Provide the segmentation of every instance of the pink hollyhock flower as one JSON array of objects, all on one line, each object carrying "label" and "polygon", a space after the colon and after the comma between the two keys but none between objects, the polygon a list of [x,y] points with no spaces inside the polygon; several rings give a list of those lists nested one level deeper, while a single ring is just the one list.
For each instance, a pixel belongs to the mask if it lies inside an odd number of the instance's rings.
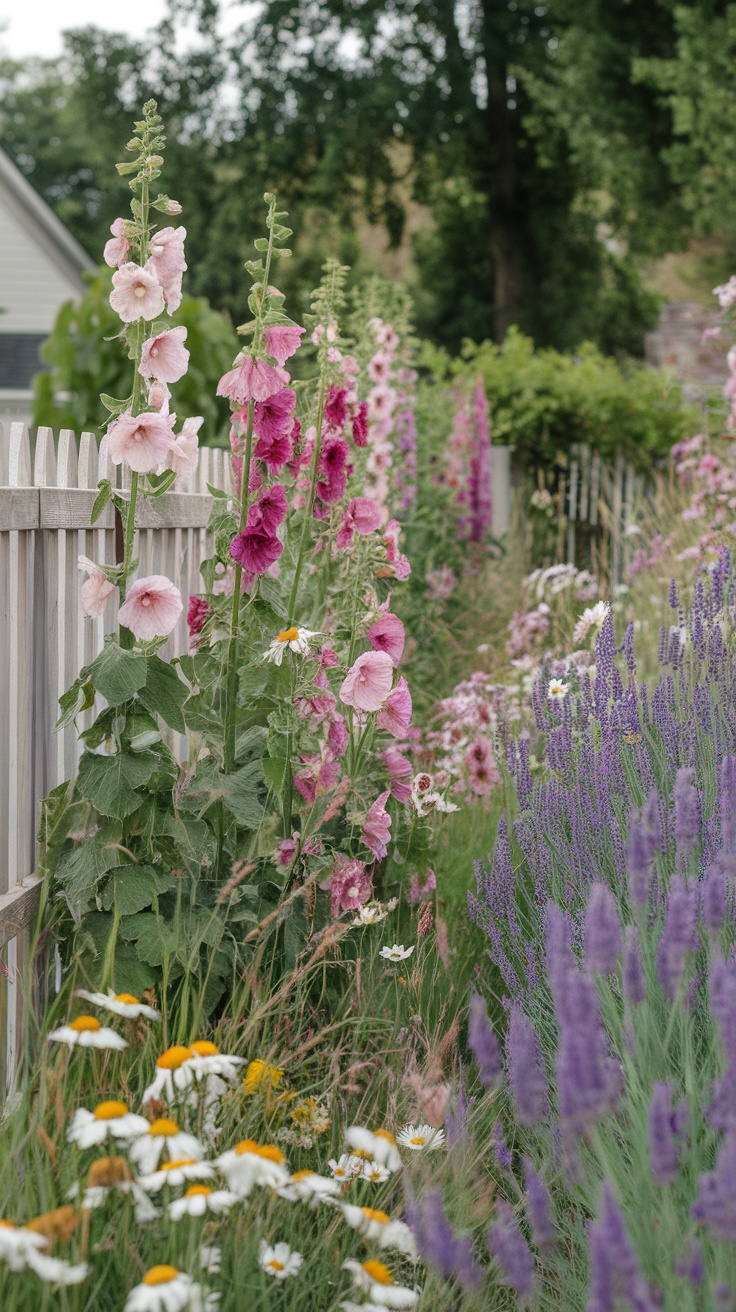
[{"label": "pink hollyhock flower", "polygon": [[165,383],[175,383],[186,374],[189,360],[189,351],[183,346],[187,336],[187,328],[179,325],[143,342],[139,371],[144,378],[152,378]]},{"label": "pink hollyhock flower", "polygon": [[187,614],[187,624],[190,637],[196,637],[201,633],[207,618],[213,612],[206,599],[193,594],[189,599]]},{"label": "pink hollyhock flower", "polygon": [[337,655],[333,650],[327,646],[323,646],[318,658],[322,668],[335,668],[339,664]]},{"label": "pink hollyhock flower", "polygon": [[363,497],[356,497],[349,502],[347,514],[352,518],[356,531],[362,535],[368,536],[380,526],[386,511],[371,498]]},{"label": "pink hollyhock flower", "polygon": [[428,898],[431,893],[436,890],[436,877],[432,868],[427,868],[424,885],[420,885],[420,878],[418,874],[414,874],[411,879],[409,896],[412,902],[417,902]]},{"label": "pink hollyhock flower", "polygon": [[115,585],[108,581],[100,568],[87,557],[80,555],[78,559],[78,568],[86,572],[89,576],[81,586],[81,600],[84,613],[93,618],[97,618],[103,613],[110,595],[116,590]]},{"label": "pink hollyhock flower", "polygon": [[127,463],[132,470],[141,473],[151,473],[165,462],[173,440],[172,428],[176,416],[147,412],[135,417],[126,412],[113,421],[108,430],[109,455],[114,464]]},{"label": "pink hollyhock flower", "polygon": [[192,474],[196,470],[199,457],[198,444],[198,432],[203,422],[203,417],[190,417],[184,420],[180,433],[174,437],[166,458],[166,466],[179,476],[186,477]]},{"label": "pink hollyhock flower", "polygon": [[352,420],[352,435],[355,445],[360,448],[366,447],[368,439],[368,410],[366,402],[361,402],[357,407]]},{"label": "pink hollyhock flower", "polygon": [[258,529],[269,534],[274,534],[285,518],[288,510],[288,503],[283,485],[279,484],[274,484],[260,493],[258,499],[249,507],[247,522],[247,529]]},{"label": "pink hollyhock flower", "polygon": [[292,389],[285,387],[264,400],[257,403],[254,408],[253,429],[257,437],[272,438],[290,433],[293,421],[292,416],[296,403],[296,395]]},{"label": "pink hollyhock flower", "polygon": [[260,575],[266,572],[279,558],[283,550],[283,544],[274,534],[270,534],[262,528],[247,528],[236,536],[230,544],[230,556],[253,575]]},{"label": "pink hollyhock flower", "polygon": [[345,751],[349,737],[347,727],[342,716],[338,714],[331,722],[329,727],[327,740],[329,748],[334,754],[336,758],[341,757]]},{"label": "pink hollyhock flower", "polygon": [[410,725],[412,713],[412,700],[410,691],[406,680],[401,677],[380,711],[377,720],[377,726],[385,730],[396,738],[402,738],[405,734]]},{"label": "pink hollyhock flower", "polygon": [[245,405],[249,400],[264,401],[285,386],[289,381],[289,375],[283,368],[270,365],[265,361],[246,354],[235,367],[221,378],[217,390],[217,395],[228,397],[239,405]]},{"label": "pink hollyhock flower", "polygon": [[275,474],[293,457],[293,436],[288,432],[285,431],[268,436],[259,437],[253,452],[255,457],[263,461],[270,473]]},{"label": "pink hollyhock flower", "polygon": [[347,486],[349,447],[341,437],[329,438],[323,443],[318,462],[318,472],[321,477],[317,484],[317,494],[323,502],[330,503],[341,499]]},{"label": "pink hollyhock flower", "polygon": [[374,712],[380,710],[390,693],[393,679],[393,664],[387,653],[372,651],[361,654],[348,672],[339,690],[340,699],[344,704],[362,712]]},{"label": "pink hollyhock flower", "polygon": [[293,325],[279,325],[268,328],[265,347],[266,354],[274,358],[279,366],[283,366],[286,360],[292,356],[301,345],[301,336],[306,332],[304,328]]},{"label": "pink hollyhock flower", "polygon": [[167,577],[155,575],[135,581],[129,590],[125,602],[118,612],[119,623],[130,630],[137,639],[147,641],[161,637],[167,637],[174,629],[183,609],[183,605],[179,589]]},{"label": "pink hollyhock flower", "polygon": [[150,259],[153,263],[160,283],[163,288],[169,313],[173,314],[180,306],[182,297],[181,288],[183,272],[188,268],[184,256],[184,241],[187,230],[183,227],[166,227],[153,234],[150,245]]},{"label": "pink hollyhock flower", "polygon": [[385,804],[389,796],[389,790],[385,790],[372,805],[366,815],[361,835],[361,840],[371,851],[376,860],[381,860],[387,855],[388,845],[390,839],[391,819],[385,809]]},{"label": "pink hollyhock flower", "polygon": [[106,264],[111,267],[118,267],[126,262],[130,248],[130,244],[125,235],[125,220],[118,217],[109,228],[114,238],[106,243],[103,253],[103,258]]},{"label": "pink hollyhock flower", "polygon": [[495,762],[490,744],[486,738],[479,734],[465,752],[465,760],[469,769],[469,785],[472,792],[479,796],[488,795],[491,791],[500,781],[500,774]]},{"label": "pink hollyhock flower", "polygon": [[335,917],[342,911],[356,910],[370,899],[372,891],[372,880],[367,871],[365,862],[339,854],[332,869],[330,890],[331,894],[331,914]]},{"label": "pink hollyhock flower", "polygon": [[368,374],[372,381],[377,382],[384,382],[389,376],[392,364],[392,353],[385,351],[379,351],[371,360],[368,365]]},{"label": "pink hollyhock flower", "polygon": [[295,831],[292,838],[282,840],[277,849],[275,854],[277,863],[286,867],[292,864],[297,851],[300,835],[299,831]]},{"label": "pink hollyhock flower", "polygon": [[157,381],[154,381],[149,388],[148,393],[148,405],[162,414],[169,415],[169,406],[171,393],[166,383]]},{"label": "pink hollyhock flower", "polygon": [[300,773],[294,775],[293,780],[294,784],[305,802],[310,806],[316,799],[316,781],[308,772]]},{"label": "pink hollyhock flower", "polygon": [[110,305],[123,322],[129,323],[143,319],[147,321],[156,319],[164,311],[164,292],[150,259],[143,268],[132,262],[125,263],[112,275],[113,290],[109,296]]},{"label": "pink hollyhock flower", "polygon": [[390,657],[394,665],[398,667],[402,657],[405,641],[405,632],[403,624],[399,618],[390,612],[385,612],[377,622],[372,625],[367,634],[368,640],[373,648],[378,651],[385,651]]},{"label": "pink hollyhock flower", "polygon": [[391,747],[381,754],[381,758],[391,777],[391,792],[397,801],[403,804],[407,803],[411,797],[411,786],[404,781],[412,776],[414,770],[411,763],[396,747]]},{"label": "pink hollyhock flower", "polygon": [[340,766],[338,761],[324,761],[320,768],[317,779],[317,784],[318,790],[327,791],[333,788],[337,783],[340,776]]},{"label": "pink hollyhock flower", "polygon": [[325,411],[325,421],[329,427],[342,430],[347,419],[347,408],[346,403],[347,389],[341,389],[333,384],[329,390]]}]

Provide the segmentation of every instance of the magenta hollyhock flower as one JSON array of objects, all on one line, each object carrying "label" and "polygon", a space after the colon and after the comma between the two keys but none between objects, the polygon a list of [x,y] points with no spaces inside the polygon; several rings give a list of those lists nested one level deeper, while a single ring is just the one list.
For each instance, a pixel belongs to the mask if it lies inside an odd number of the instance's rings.
[{"label": "magenta hollyhock flower", "polygon": [[366,815],[361,835],[361,840],[371,851],[376,860],[382,860],[387,854],[390,837],[391,818],[385,809],[385,804],[391,791],[386,789],[376,800],[369,809]]},{"label": "magenta hollyhock flower", "polygon": [[274,474],[280,471],[283,467],[293,457],[294,441],[292,434],[286,431],[267,436],[259,437],[254,449],[255,457],[263,461],[270,473]]},{"label": "magenta hollyhock flower", "polygon": [[398,667],[402,656],[405,643],[405,634],[404,625],[398,617],[390,612],[385,612],[376,623],[372,625],[368,632],[367,637],[374,650],[386,652],[390,657],[394,665]]},{"label": "magenta hollyhock flower", "polygon": [[126,262],[112,276],[113,290],[109,296],[110,305],[124,323],[142,320],[152,321],[164,312],[164,291],[158,279],[155,269],[149,259],[144,268],[132,262]]},{"label": "magenta hollyhock flower", "polygon": [[119,623],[130,630],[137,639],[148,641],[160,637],[167,637],[173,630],[183,609],[183,605],[179,589],[166,577],[155,575],[136,580],[128,591],[127,597],[118,614]]},{"label": "magenta hollyhock flower", "polygon": [[306,332],[304,328],[293,325],[279,325],[268,328],[265,347],[266,354],[276,360],[278,365],[283,366],[287,358],[291,357],[301,345],[301,336]]},{"label": "magenta hollyhock flower", "polygon": [[283,550],[283,544],[276,535],[268,532],[263,528],[257,527],[253,528],[247,527],[244,531],[236,536],[230,544],[230,556],[252,575],[260,575],[266,572],[279,558]]},{"label": "magenta hollyhock flower", "polygon": [[331,721],[328,732],[328,746],[337,758],[341,757],[346,749],[349,737],[347,727],[342,716],[337,714],[335,718]]},{"label": "magenta hollyhock flower", "polygon": [[257,403],[254,408],[253,429],[257,437],[271,439],[291,432],[293,421],[292,415],[296,404],[296,395],[292,389],[285,387],[264,400]]},{"label": "magenta hollyhock flower", "polygon": [[176,416],[147,412],[135,417],[126,411],[112,422],[108,430],[108,444],[110,458],[114,464],[127,463],[132,470],[139,473],[151,473],[165,462],[173,440],[172,428]]},{"label": "magenta hollyhock flower", "polygon": [[184,242],[187,230],[181,226],[177,228],[169,227],[161,229],[153,234],[150,244],[150,261],[154,267],[160,283],[163,289],[169,313],[173,314],[180,306],[182,297],[181,288],[183,272],[188,268],[184,256]]},{"label": "magenta hollyhock flower", "polygon": [[305,802],[310,806],[316,799],[316,780],[308,772],[305,772],[294,775],[293,780],[294,784]]},{"label": "magenta hollyhock flower", "polygon": [[368,410],[366,402],[361,402],[357,407],[353,415],[352,424],[352,435],[355,445],[360,448],[365,448],[368,440]]},{"label": "magenta hollyhock flower", "polygon": [[247,522],[247,529],[258,529],[273,535],[285,518],[288,510],[288,504],[284,487],[280,484],[274,484],[260,492],[258,499],[249,507]]},{"label": "magenta hollyhock flower", "polygon": [[347,408],[346,403],[347,389],[341,389],[333,384],[330,388],[325,409],[325,421],[329,427],[342,430],[347,419]]},{"label": "magenta hollyhock flower", "polygon": [[325,645],[321,650],[318,657],[320,664],[323,669],[330,668],[336,668],[339,662],[337,655],[332,648]]},{"label": "magenta hollyhock flower", "polygon": [[189,599],[187,614],[187,624],[190,637],[198,636],[202,632],[205,622],[212,610],[209,604],[205,598],[193,594]]},{"label": "magenta hollyhock flower", "polygon": [[352,859],[344,855],[338,855],[332,870],[330,887],[331,897],[331,914],[335,917],[342,911],[357,910],[370,899],[372,891],[372,881],[364,862],[357,859]]},{"label": "magenta hollyhock flower", "polygon": [[323,502],[330,503],[342,498],[347,484],[349,448],[346,442],[340,437],[333,437],[324,441],[320,453],[318,464],[318,472],[321,477],[317,484],[317,494]]},{"label": "magenta hollyhock flower", "polygon": [[110,595],[116,590],[115,585],[109,582],[98,565],[85,556],[80,555],[78,559],[78,568],[87,573],[88,577],[81,587],[81,601],[84,612],[91,618],[97,618],[103,613]]},{"label": "magenta hollyhock flower", "polygon": [[130,244],[125,235],[125,219],[117,218],[109,228],[113,238],[107,242],[104,248],[103,257],[106,264],[111,267],[118,267],[126,262],[130,248]]},{"label": "magenta hollyhock flower", "polygon": [[166,459],[166,466],[179,476],[187,477],[196,470],[199,457],[199,445],[198,432],[203,422],[203,417],[189,417],[184,421],[180,433],[176,435],[169,449]]},{"label": "magenta hollyhock flower", "polygon": [[175,383],[184,376],[187,371],[189,359],[189,352],[184,345],[187,335],[187,328],[179,325],[143,342],[139,371],[144,378],[152,378],[165,383]]},{"label": "magenta hollyhock flower", "polygon": [[281,841],[276,851],[276,859],[279,864],[287,867],[292,864],[297,851],[300,835],[299,831],[295,831],[291,839],[285,839]]},{"label": "magenta hollyhock flower", "polygon": [[242,406],[251,400],[264,401],[285,386],[289,381],[289,375],[283,368],[271,365],[263,360],[247,355],[219,380],[217,395],[227,397]]},{"label": "magenta hollyhock flower", "polygon": [[386,652],[369,651],[359,656],[347,674],[339,690],[339,697],[344,704],[362,712],[374,712],[380,710],[390,693],[393,679],[393,663]]},{"label": "magenta hollyhock flower", "polygon": [[385,730],[398,739],[404,737],[411,723],[412,709],[412,698],[407,682],[402,676],[386,701],[377,718],[377,727]]}]

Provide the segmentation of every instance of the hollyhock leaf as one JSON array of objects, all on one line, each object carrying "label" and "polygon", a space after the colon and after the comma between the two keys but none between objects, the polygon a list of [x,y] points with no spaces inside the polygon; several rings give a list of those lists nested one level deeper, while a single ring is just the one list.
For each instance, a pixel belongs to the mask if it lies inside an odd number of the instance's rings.
[{"label": "hollyhock leaf", "polygon": [[114,904],[120,916],[134,915],[151,905],[155,897],[175,886],[177,881],[175,876],[157,871],[152,866],[141,866],[125,865],[116,870],[109,880],[101,899],[104,910],[111,910]]},{"label": "hollyhock leaf", "polygon": [[81,760],[78,773],[78,784],[80,792],[90,801],[101,814],[120,819],[129,815],[139,807],[144,799],[136,790],[148,782],[160,762],[153,754],[132,755],[120,752],[114,756],[101,756],[85,753]]},{"label": "hollyhock leaf", "polygon": [[281,582],[264,573],[260,578],[259,590],[261,598],[268,604],[276,617],[280,620],[288,620],[289,616],[288,609],[288,600],[284,598]]},{"label": "hollyhock leaf", "polygon": [[123,918],[120,923],[120,936],[129,941],[135,942],[137,954],[144,962],[153,967],[161,967],[165,957],[175,952],[178,944],[177,930],[161,917],[152,912],[142,911],[134,915]]},{"label": "hollyhock leaf", "polygon": [[[75,682],[59,699],[61,713],[56,724],[57,728],[72,723],[81,711],[88,708],[94,704],[95,694],[94,686],[84,677],[80,676]],[[83,704],[78,706],[80,693],[84,693]]]},{"label": "hollyhock leaf", "polygon": [[140,695],[141,700],[151,713],[158,715],[170,727],[181,733],[185,732],[186,726],[182,708],[190,690],[179,677],[176,669],[156,656],[150,656],[148,660],[148,674],[145,686]]},{"label": "hollyhock leaf", "polygon": [[268,756],[263,758],[262,764],[264,777],[271,788],[276,792],[280,793],[283,786],[284,778],[286,770],[286,759],[283,757]]},{"label": "hollyhock leaf", "polygon": [[145,685],[147,676],[147,657],[121,648],[115,640],[108,642],[99,657],[88,667],[85,673],[99,693],[103,696],[110,706],[116,706],[128,700]]},{"label": "hollyhock leaf", "polygon": [[66,898],[71,905],[85,904],[90,900],[100,882],[111,870],[120,865],[122,858],[120,847],[121,834],[117,826],[110,825],[102,827],[93,840],[78,844],[70,851],[63,854],[55,870],[55,878],[63,888]]},{"label": "hollyhock leaf", "polygon": [[264,774],[261,762],[256,760],[229,775],[223,777],[223,804],[240,826],[249,829],[256,829],[263,819],[264,809],[257,795],[258,785],[262,783]]},{"label": "hollyhock leaf", "polygon": [[111,485],[109,480],[103,480],[99,487],[99,491],[95,499],[90,515],[90,520],[91,524],[95,524],[103,512],[110,500],[111,496]]}]

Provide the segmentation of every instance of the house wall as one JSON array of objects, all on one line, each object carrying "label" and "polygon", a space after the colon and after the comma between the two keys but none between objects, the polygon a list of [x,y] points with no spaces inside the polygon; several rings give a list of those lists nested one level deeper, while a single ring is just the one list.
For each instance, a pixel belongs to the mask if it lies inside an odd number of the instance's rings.
[{"label": "house wall", "polygon": [[6,207],[0,194],[0,311],[0,334],[49,334],[59,308],[64,302],[79,295],[79,283],[67,278],[54,264],[46,253],[28,234],[17,217]]}]

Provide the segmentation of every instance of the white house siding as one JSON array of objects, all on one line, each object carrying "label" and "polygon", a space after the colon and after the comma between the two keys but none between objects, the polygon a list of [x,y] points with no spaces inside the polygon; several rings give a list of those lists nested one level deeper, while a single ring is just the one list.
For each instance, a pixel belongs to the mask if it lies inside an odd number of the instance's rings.
[{"label": "white house siding", "polygon": [[9,211],[0,198],[0,310],[0,334],[49,334],[59,308],[66,301],[79,295],[79,284],[69,279],[55,266],[42,248],[24,230],[16,216]]}]

